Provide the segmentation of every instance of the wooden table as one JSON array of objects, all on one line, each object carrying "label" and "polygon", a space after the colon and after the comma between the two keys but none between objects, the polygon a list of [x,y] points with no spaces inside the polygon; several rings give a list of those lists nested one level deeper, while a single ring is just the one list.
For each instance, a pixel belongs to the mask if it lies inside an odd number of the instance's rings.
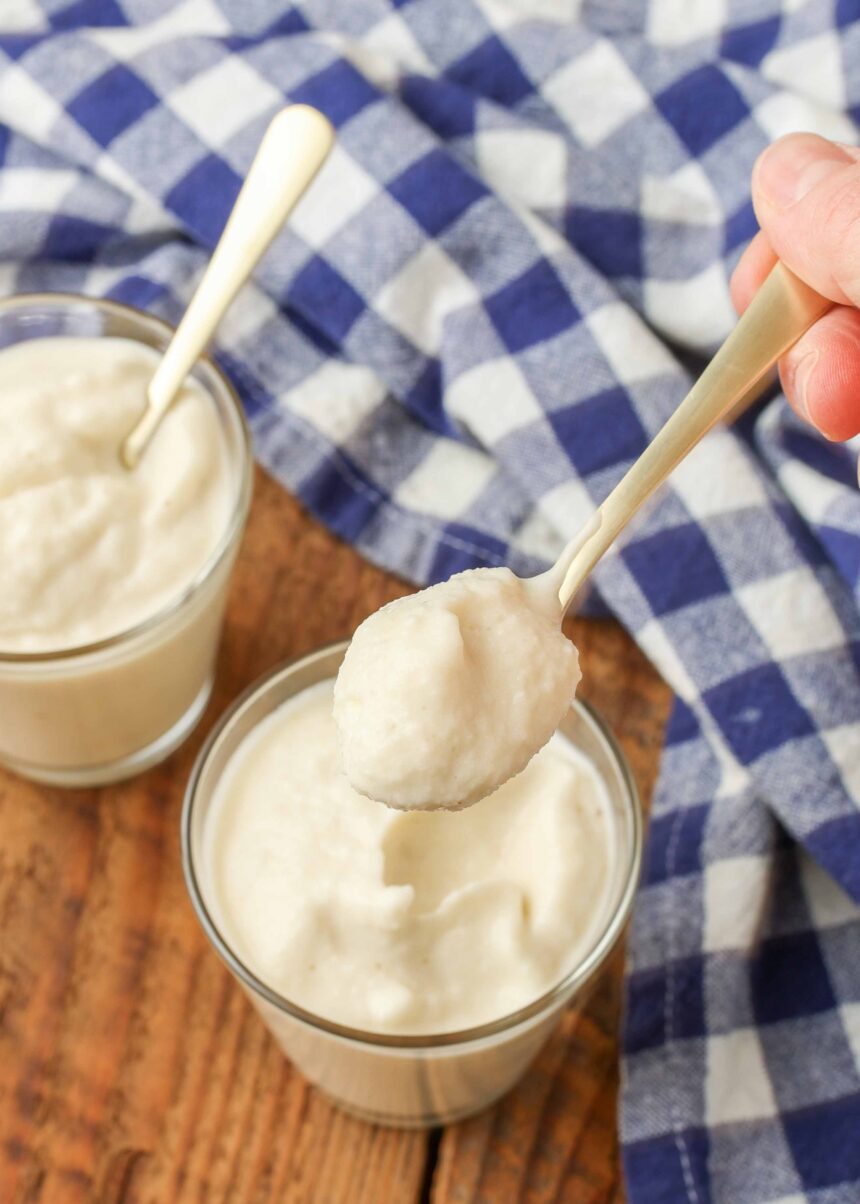
[{"label": "wooden table", "polygon": [[[369,1126],[333,1109],[286,1062],[202,935],[186,895],[180,870],[178,827],[183,787],[208,726],[240,690],[275,663],[347,634],[371,611],[407,587],[368,564],[307,516],[285,492],[259,472],[254,508],[233,588],[216,688],[204,720],[189,742],[164,765],[129,783],[103,790],[68,792],[39,787],[0,772],[0,1201],[21,1204],[168,1204],[172,1202],[330,1204],[593,1204],[622,1200],[616,1129],[617,1059],[620,959],[616,957],[584,1015],[569,1017],[521,1085],[489,1113],[439,1132],[405,1132]],[[576,621],[570,627],[584,661],[584,695],[597,705],[621,739],[645,798],[650,794],[669,700],[666,688],[615,623]]]}]

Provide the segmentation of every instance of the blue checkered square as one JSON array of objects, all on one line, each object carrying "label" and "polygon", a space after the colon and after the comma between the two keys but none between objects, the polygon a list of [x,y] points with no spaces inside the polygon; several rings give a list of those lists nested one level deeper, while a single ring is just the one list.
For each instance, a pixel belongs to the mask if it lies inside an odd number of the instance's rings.
[{"label": "blue checkered square", "polygon": [[45,258],[73,262],[87,263],[98,257],[107,242],[116,236],[116,230],[103,224],[76,217],[59,214],[50,221],[44,240],[43,251]]},{"label": "blue checkered square", "polygon": [[845,579],[856,588],[860,583],[860,534],[824,524],[819,531],[822,542]]},{"label": "blue checkered square", "polygon": [[473,50],[450,66],[446,73],[448,78],[502,105],[513,107],[534,91],[532,84],[518,61],[499,37],[494,35],[488,38]]},{"label": "blue checkered square", "polygon": [[341,127],[368,106],[378,99],[379,94],[351,64],[339,58],[328,67],[306,80],[298,87],[293,89],[291,99],[297,103],[304,103],[321,109],[336,127]]},{"label": "blue checkered square", "polygon": [[505,544],[487,533],[461,523],[448,523],[445,529],[445,539],[440,541],[429,570],[428,580],[432,582],[443,581],[455,573],[474,567],[495,567],[504,562],[509,552]]},{"label": "blue checkered square", "polygon": [[159,98],[135,72],[123,65],[116,65],[98,77],[67,106],[68,113],[102,146],[107,146],[121,133],[159,103]]},{"label": "blue checkered square", "polygon": [[648,879],[652,882],[662,881],[671,875],[687,875],[701,872],[703,867],[702,844],[710,807],[708,803],[702,803],[679,812],[675,812],[654,818],[650,824],[646,851]]},{"label": "blue checkered square", "polygon": [[712,64],[704,64],[677,80],[664,91],[655,97],[657,107],[692,155],[701,156],[737,125],[746,119],[749,111],[741,95],[720,68]]},{"label": "blue checkered square", "polygon": [[118,0],[73,0],[75,1],[52,13],[50,20],[52,28],[58,31],[74,29],[81,26],[89,28],[122,27],[129,25],[129,21]]},{"label": "blue checkered square", "polygon": [[786,1114],[782,1120],[793,1157],[806,1187],[810,1189],[847,1185],[850,1192],[860,1179],[860,1092],[849,1098]]},{"label": "blue checkered square", "polygon": [[388,191],[424,229],[431,236],[438,235],[453,223],[470,207],[486,195],[486,189],[459,165],[456,160],[438,150],[433,150],[388,184]]},{"label": "blue checkered square", "polygon": [[242,180],[224,160],[214,153],[201,159],[165,196],[165,205],[176,214],[192,233],[201,238],[205,245],[214,246],[217,242],[232,206],[241,188]]},{"label": "blue checkered square", "polygon": [[726,594],[728,590],[726,578],[706,536],[698,525],[692,522],[663,530],[633,543],[624,550],[624,558],[638,578],[645,582],[644,589],[655,614],[664,615],[709,598]]},{"label": "blue checkered square", "polygon": [[573,208],[565,218],[565,232],[568,240],[590,260],[596,268],[609,278],[628,276],[642,278],[642,226],[640,216],[627,210],[600,209],[584,207]]},{"label": "blue checkered square", "polygon": [[452,437],[457,433],[444,408],[440,362],[435,359],[430,359],[424,368],[413,386],[404,397],[404,405],[430,429],[441,435]]},{"label": "blue checkered square", "polygon": [[800,707],[777,665],[767,664],[747,671],[705,692],[704,699],[732,749],[742,764],[750,764],[759,757],[784,743],[812,734],[814,729],[807,713]]},{"label": "blue checkered square", "polygon": [[701,1128],[626,1145],[624,1152],[626,1181],[644,1185],[640,1198],[644,1204],[677,1204],[690,1199],[688,1184],[692,1164],[698,1173],[696,1181],[698,1200],[703,1204],[712,1204],[712,1198],[706,1186],[700,1191],[698,1185],[707,1184],[707,1166],[709,1143],[707,1131]]},{"label": "blue checkered square", "polygon": [[628,1029],[628,1036],[634,1043],[627,1046],[627,1053],[635,1053],[644,1048],[664,1045],[669,1035],[666,1030],[667,1024],[674,1039],[702,1038],[707,1032],[703,983],[703,960],[699,957],[674,960],[669,966],[634,973],[631,979],[631,998],[635,1001],[631,1004],[637,1011]]},{"label": "blue checkered square", "polygon": [[757,67],[776,44],[781,26],[781,16],[775,15],[766,17],[761,20],[727,29],[722,38],[721,45],[722,58],[745,64],[750,67]]},{"label": "blue checkered square", "polygon": [[555,273],[548,263],[539,263],[488,298],[485,303],[487,312],[509,352],[514,353],[551,338],[575,325],[579,320],[579,314]]},{"label": "blue checkered square", "polygon": [[755,1015],[759,1023],[768,1024],[831,1010],[836,1003],[816,935],[811,932],[804,932],[789,936],[772,937],[764,941],[751,964],[751,980]]},{"label": "blue checkered square", "polygon": [[287,294],[287,301],[290,306],[308,317],[312,315],[315,324],[335,346],[345,338],[364,308],[361,298],[348,282],[321,257],[315,255],[294,279]]},{"label": "blue checkered square", "polygon": [[577,471],[585,477],[618,464],[634,460],[641,452],[647,441],[646,433],[626,391],[620,387],[608,391],[594,394],[586,400],[551,414],[550,420]]},{"label": "blue checkered square", "polygon": [[417,75],[406,77],[403,84],[402,100],[418,118],[441,138],[448,140],[472,135],[475,131],[477,101],[475,96],[465,88]]},{"label": "blue checkered square", "polygon": [[325,515],[326,520],[341,537],[348,540],[358,540],[366,526],[373,518],[379,498],[372,492],[358,493],[352,485],[350,479],[360,479],[356,465],[348,465],[349,475],[345,474],[335,461],[324,461],[303,481],[303,493],[318,512]]}]

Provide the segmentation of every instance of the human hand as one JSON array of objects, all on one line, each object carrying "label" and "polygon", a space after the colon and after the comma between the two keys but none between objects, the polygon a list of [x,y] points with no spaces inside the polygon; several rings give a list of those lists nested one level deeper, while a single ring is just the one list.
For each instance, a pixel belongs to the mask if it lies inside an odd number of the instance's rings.
[{"label": "human hand", "polygon": [[752,200],[761,229],[742,256],[731,280],[732,301],[741,313],[779,257],[796,275],[837,304],[780,359],[779,368],[783,388],[794,409],[830,439],[844,440],[860,432],[860,186],[860,148],[844,146],[812,134],[788,134],[760,154],[752,174]]}]

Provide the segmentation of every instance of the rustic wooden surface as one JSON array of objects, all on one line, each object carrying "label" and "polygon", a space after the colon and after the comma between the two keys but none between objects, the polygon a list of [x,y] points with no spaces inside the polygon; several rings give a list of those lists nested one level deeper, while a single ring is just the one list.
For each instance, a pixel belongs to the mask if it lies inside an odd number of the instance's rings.
[{"label": "rustic wooden surface", "polygon": [[[616,1137],[617,1041],[620,959],[616,957],[585,1014],[567,1020],[520,1087],[488,1113],[439,1133],[397,1132],[363,1124],[336,1111],[290,1068],[206,942],[185,895],[179,860],[178,822],[184,783],[206,730],[235,694],[269,666],[351,632],[367,613],[406,589],[328,534],[262,473],[233,591],[215,694],[204,721],[189,743],[165,764],[133,782],[96,791],[67,792],[39,787],[0,772],[0,1201],[21,1204],[169,1204],[176,1202],[327,1204],[612,1204],[623,1199]],[[619,628],[610,622],[573,622],[585,672],[582,694],[597,705],[620,737],[644,795],[650,794],[668,702],[668,692]]]}]

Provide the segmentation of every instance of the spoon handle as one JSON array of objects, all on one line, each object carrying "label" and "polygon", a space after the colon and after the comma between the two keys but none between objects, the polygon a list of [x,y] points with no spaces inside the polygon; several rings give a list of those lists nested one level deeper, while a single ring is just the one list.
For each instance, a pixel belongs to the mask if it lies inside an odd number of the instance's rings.
[{"label": "spoon handle", "polygon": [[128,468],[133,468],[162,418],[209,341],[223,315],[327,157],[335,135],[325,115],[306,105],[294,105],[281,110],[270,122],[205,273],[149,385],[146,410],[121,447],[121,458]]},{"label": "spoon handle", "polygon": [[737,324],[680,405],[599,508],[599,527],[572,558],[558,595],[565,611],[581,585],[630,519],[700,439],[761,381],[773,365],[833,303],[815,292],[780,263],[776,264]]}]

